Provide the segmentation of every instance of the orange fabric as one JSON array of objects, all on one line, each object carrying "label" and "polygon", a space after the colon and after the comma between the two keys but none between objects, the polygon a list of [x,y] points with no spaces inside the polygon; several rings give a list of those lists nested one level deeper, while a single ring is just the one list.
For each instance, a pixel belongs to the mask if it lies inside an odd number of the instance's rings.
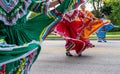
[{"label": "orange fabric", "polygon": [[85,38],[89,38],[90,35],[94,32],[105,23],[101,20],[94,20],[92,21],[85,27],[81,33],[81,36]]},{"label": "orange fabric", "polygon": [[[81,29],[78,30],[79,39],[83,41],[84,41],[87,46],[87,47],[91,47],[91,42],[90,44],[89,36],[93,33],[106,22],[103,22],[103,20],[98,20],[100,19],[93,20],[94,16],[91,12],[87,11],[82,11],[81,11],[83,15],[84,13],[84,19],[82,19],[84,22],[84,24],[83,24]],[[79,17],[81,20],[81,17],[78,16],[77,21]]]},{"label": "orange fabric", "polygon": [[[85,39],[89,38],[90,35],[94,32],[105,23],[101,20],[97,19],[98,20],[93,20],[94,16],[92,13],[86,10],[84,11],[81,10],[82,14],[83,13],[85,17],[83,20],[84,22],[84,26],[81,32],[80,30],[79,33],[80,35],[79,36]],[[80,16],[80,18],[81,18],[81,17]]]}]

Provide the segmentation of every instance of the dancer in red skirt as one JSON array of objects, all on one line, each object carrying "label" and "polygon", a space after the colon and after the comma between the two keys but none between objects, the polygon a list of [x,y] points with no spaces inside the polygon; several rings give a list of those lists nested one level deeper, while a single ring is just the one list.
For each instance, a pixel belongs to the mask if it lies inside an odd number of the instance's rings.
[{"label": "dancer in red skirt", "polygon": [[56,33],[63,37],[66,41],[65,47],[66,49],[66,55],[69,56],[74,56],[71,54],[71,50],[75,50],[76,54],[79,56],[81,56],[82,51],[86,49],[87,48],[93,47],[95,46],[91,44],[89,38],[90,35],[94,32],[106,22],[101,20],[100,20],[96,18],[93,14],[86,10],[85,9],[85,5],[83,4],[79,7],[81,7],[81,10],[77,9],[72,10],[64,14],[61,21],[58,23],[55,29],[55,33]]}]

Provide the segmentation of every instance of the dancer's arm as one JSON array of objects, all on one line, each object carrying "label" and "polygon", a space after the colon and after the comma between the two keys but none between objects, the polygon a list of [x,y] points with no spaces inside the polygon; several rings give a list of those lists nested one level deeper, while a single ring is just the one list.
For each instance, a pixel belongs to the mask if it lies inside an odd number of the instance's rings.
[{"label": "dancer's arm", "polygon": [[47,1],[35,2],[31,2],[33,3],[29,6],[29,10],[34,12],[41,13],[46,13],[48,9],[57,5],[57,4],[61,4],[58,2],[63,2],[63,0],[55,0],[57,1],[49,2],[51,1]]},{"label": "dancer's arm", "polygon": [[49,8],[54,7],[58,4],[60,4],[65,0],[55,0],[57,1],[50,2]]},{"label": "dancer's arm", "polygon": [[64,0],[57,8],[56,6],[56,10],[59,12],[64,13],[71,10],[76,8],[76,7],[80,5],[81,1],[82,0]]}]

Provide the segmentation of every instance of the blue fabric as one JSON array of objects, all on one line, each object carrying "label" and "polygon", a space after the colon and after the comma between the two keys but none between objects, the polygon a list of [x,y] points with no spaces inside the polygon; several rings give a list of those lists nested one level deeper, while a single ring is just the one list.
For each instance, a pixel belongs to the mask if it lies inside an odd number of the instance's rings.
[{"label": "blue fabric", "polygon": [[97,30],[96,33],[97,37],[100,38],[105,38],[106,35],[105,26],[103,26]]},{"label": "blue fabric", "polygon": [[[107,23],[109,24],[105,24],[96,31],[96,34],[98,38],[105,38],[106,36],[106,32],[107,32],[113,29],[114,27],[115,26],[111,23]],[[105,18],[101,18],[101,20],[107,20]]]},{"label": "blue fabric", "polygon": [[106,30],[106,32],[107,32],[113,29],[114,27],[115,26],[111,23],[104,25]]}]

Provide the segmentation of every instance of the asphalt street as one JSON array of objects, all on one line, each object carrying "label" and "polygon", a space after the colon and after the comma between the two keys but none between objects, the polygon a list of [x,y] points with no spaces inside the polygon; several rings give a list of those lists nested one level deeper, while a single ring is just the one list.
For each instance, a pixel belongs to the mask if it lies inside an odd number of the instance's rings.
[{"label": "asphalt street", "polygon": [[64,40],[47,40],[42,43],[42,49],[40,54],[36,61],[33,65],[31,69],[30,74],[120,74],[120,40],[108,40],[107,43],[99,43],[95,40],[91,40],[92,43],[96,45],[94,46],[96,47],[87,49],[83,52],[81,57],[73,56],[75,57],[69,57],[65,55],[65,50],[64,46],[65,42]]}]

